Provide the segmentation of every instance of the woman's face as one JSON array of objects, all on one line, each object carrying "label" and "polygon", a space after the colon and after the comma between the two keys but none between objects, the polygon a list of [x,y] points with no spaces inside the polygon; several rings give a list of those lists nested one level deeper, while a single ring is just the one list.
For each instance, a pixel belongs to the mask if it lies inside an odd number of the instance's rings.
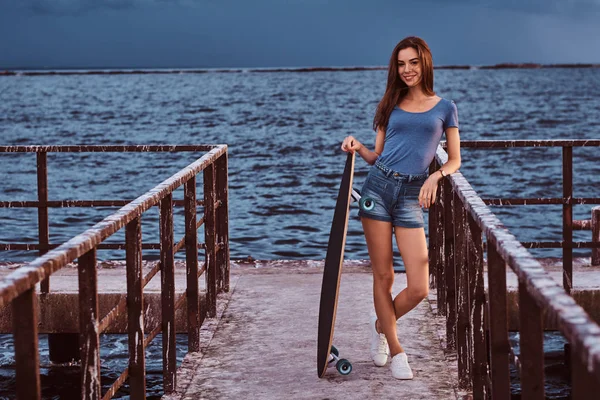
[{"label": "woman's face", "polygon": [[414,87],[420,84],[422,76],[422,66],[416,49],[409,47],[410,48],[403,49],[399,51],[397,60],[398,64],[398,74],[408,87]]}]

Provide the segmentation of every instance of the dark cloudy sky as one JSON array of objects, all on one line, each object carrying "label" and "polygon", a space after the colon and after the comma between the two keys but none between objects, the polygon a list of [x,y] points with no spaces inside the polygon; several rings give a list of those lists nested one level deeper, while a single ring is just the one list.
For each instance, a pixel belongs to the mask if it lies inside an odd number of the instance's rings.
[{"label": "dark cloudy sky", "polygon": [[239,0],[0,0],[0,68],[123,67],[265,67],[386,65],[393,47],[404,35],[422,36],[431,45],[436,65],[459,64],[483,65],[504,62],[532,62],[549,63],[600,62],[600,0]]}]

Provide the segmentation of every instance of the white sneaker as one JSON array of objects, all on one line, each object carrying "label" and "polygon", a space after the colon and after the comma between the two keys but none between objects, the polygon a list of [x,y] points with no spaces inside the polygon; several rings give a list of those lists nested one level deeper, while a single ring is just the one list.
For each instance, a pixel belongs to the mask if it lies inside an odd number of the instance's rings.
[{"label": "white sneaker", "polygon": [[389,349],[387,341],[385,335],[382,333],[378,333],[375,326],[377,319],[376,315],[371,318],[370,331],[371,329],[371,356],[373,361],[376,366],[381,367],[386,365],[389,353]]},{"label": "white sneaker", "polygon": [[403,353],[399,353],[392,358],[391,367],[392,374],[394,378],[399,379],[408,380],[413,379],[413,374],[411,369],[408,363],[406,353],[402,352]]}]

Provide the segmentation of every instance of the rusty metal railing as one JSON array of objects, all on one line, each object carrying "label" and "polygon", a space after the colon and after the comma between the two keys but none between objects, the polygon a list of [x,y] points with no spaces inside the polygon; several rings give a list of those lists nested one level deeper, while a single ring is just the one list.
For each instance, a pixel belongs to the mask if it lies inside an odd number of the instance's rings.
[{"label": "rusty metal railing", "polygon": [[[471,390],[475,399],[510,399],[509,362],[513,361],[521,375],[522,399],[544,399],[544,364],[543,339],[544,321],[552,321],[571,345],[571,379],[573,399],[586,399],[600,392],[600,328],[576,302],[570,295],[572,276],[572,204],[600,204],[600,198],[582,199],[572,197],[572,146],[600,146],[600,140],[585,141],[495,141],[461,142],[461,146],[487,148],[535,146],[563,146],[563,167],[564,187],[562,199],[539,199],[538,204],[563,204],[564,235],[562,244],[565,269],[563,287],[554,281],[541,265],[489,209],[484,200],[480,198],[459,171],[442,182],[439,199],[429,212],[429,224],[431,287],[437,289],[437,300],[439,313],[446,316],[447,349],[457,352],[459,386]],[[518,296],[520,331],[520,355],[516,356],[509,342],[506,273],[507,264],[518,277]],[[433,171],[447,161],[447,154],[439,147],[432,167]],[[484,263],[487,251],[488,285],[487,298],[484,285]],[[530,203],[532,199],[509,199],[511,203]],[[596,247],[595,243],[584,243],[579,247]]]},{"label": "rusty metal railing", "polygon": [[[477,141],[461,141],[461,147],[465,148],[484,149],[539,147],[562,147],[562,180],[563,196],[559,198],[483,198],[485,205],[504,206],[563,205],[563,241],[550,241],[520,242],[525,248],[563,248],[563,285],[568,294],[572,288],[573,248],[592,248],[592,265],[600,265],[600,213],[600,209],[593,208],[591,220],[573,220],[573,205],[600,204],[600,197],[587,198],[573,197],[573,147],[600,147],[600,140],[522,140],[512,141],[481,140]],[[592,230],[592,242],[573,241],[573,230]]]},{"label": "rusty metal railing", "polygon": [[[188,352],[200,351],[200,327],[205,317],[216,315],[216,292],[229,290],[228,192],[227,183],[227,145],[202,146],[0,146],[0,152],[36,152],[38,162],[38,202],[0,202],[3,207],[37,207],[40,226],[39,245],[28,247],[44,253],[30,263],[17,269],[0,281],[0,307],[12,304],[17,386],[17,398],[22,399],[41,399],[39,368],[38,330],[35,288],[38,283],[42,283],[42,292],[49,290],[48,277],[77,258],[79,279],[79,307],[82,399],[110,399],[128,378],[132,399],[145,399],[145,347],[162,331],[163,365],[163,382],[165,394],[174,391],[176,384],[175,312],[187,299]],[[69,205],[88,206],[99,204],[122,205],[123,201],[76,201],[72,204],[67,201],[49,202],[47,195],[47,174],[46,157],[48,152],[142,152],[181,151],[208,152],[200,158],[146,193],[130,202],[89,229],[58,246],[48,244],[48,207]],[[99,334],[124,310],[128,311],[129,365],[102,397],[100,381]],[[124,248],[126,252],[127,296],[102,319],[98,313],[98,291],[96,253],[99,248]],[[143,287],[161,270],[161,293],[162,321],[148,335],[144,335],[143,306]],[[160,243],[144,246],[141,235],[141,216],[156,204],[160,209]],[[174,242],[173,219],[173,190],[184,185],[183,203],[185,210],[185,236],[178,242]],[[174,255],[183,247],[186,253],[186,292],[176,299],[174,275]],[[142,248],[160,248],[160,261],[146,276],[142,275]],[[203,171],[204,195],[204,215],[197,219],[196,176]],[[125,245],[103,246],[102,242],[125,226]],[[206,281],[205,307],[201,311],[198,280],[204,274]],[[197,229],[204,224],[205,244],[198,244]],[[198,248],[205,248],[205,264],[200,268],[198,260]]]}]

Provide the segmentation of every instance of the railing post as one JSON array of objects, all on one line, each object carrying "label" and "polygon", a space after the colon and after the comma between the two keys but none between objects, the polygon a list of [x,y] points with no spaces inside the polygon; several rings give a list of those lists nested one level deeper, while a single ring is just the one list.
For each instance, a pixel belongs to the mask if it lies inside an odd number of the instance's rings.
[{"label": "railing post", "polygon": [[566,292],[570,295],[572,287],[572,267],[573,263],[572,256],[573,224],[572,217],[572,202],[573,188],[572,147],[565,146],[563,148],[563,285]]},{"label": "railing post", "polygon": [[438,198],[437,205],[435,210],[437,223],[435,227],[436,233],[436,243],[434,248],[432,249],[430,244],[430,252],[432,251],[436,253],[435,257],[436,261],[437,301],[438,310],[441,315],[447,315],[446,294],[445,249],[445,208],[447,207],[445,197],[445,193],[447,185],[443,182],[447,180],[445,179],[439,187],[440,192]]},{"label": "railing post", "polygon": [[530,400],[545,400],[544,387],[544,364],[543,341],[543,315],[542,311],[528,291],[525,283],[519,280],[519,313],[520,335],[520,350],[522,398]]},{"label": "railing post", "polygon": [[456,336],[456,297],[455,282],[454,253],[455,249],[453,225],[454,221],[453,214],[454,205],[453,200],[453,193],[451,184],[449,180],[444,180],[444,206],[445,212],[444,219],[445,235],[444,233],[445,245],[445,278],[446,294],[446,323],[447,349],[456,349],[456,344],[455,340]]},{"label": "railing post", "polygon": [[215,216],[215,167],[213,162],[204,169],[204,177],[205,225],[205,241],[206,247],[205,251],[206,259],[206,292],[207,314],[210,318],[216,316],[216,260],[216,240],[215,229],[216,225]]},{"label": "railing post", "polygon": [[[591,218],[592,242],[597,244],[600,243],[600,206],[592,207]],[[600,266],[600,248],[593,248],[592,251],[591,261],[591,265],[596,266]]]},{"label": "railing post", "polygon": [[[439,198],[441,191],[438,186],[437,198],[435,202],[434,202],[429,210],[428,228],[429,250],[428,254],[429,256],[429,287],[432,289],[437,289],[437,271],[438,263],[437,258],[438,254],[436,250],[438,247],[437,224],[438,226],[437,215],[437,210],[439,206]],[[430,164],[429,173],[431,176],[437,169],[437,164],[435,160]]]},{"label": "railing post", "polygon": [[170,393],[174,391],[176,386],[176,348],[175,325],[175,297],[173,235],[173,210],[172,193],[170,193],[161,200],[160,205],[161,275],[161,281],[162,335],[163,369],[163,384],[165,393]]},{"label": "railing post", "polygon": [[457,315],[456,324],[456,342],[458,369],[458,379],[459,387],[466,389],[471,388],[471,345],[470,341],[471,333],[471,328],[469,292],[469,278],[467,266],[467,232],[466,215],[463,202],[455,191],[454,196],[454,239],[455,243],[454,264],[456,283],[456,311]]},{"label": "railing post", "polygon": [[492,399],[510,399],[509,351],[510,347],[508,333],[507,298],[506,275],[506,265],[504,261],[497,252],[494,241],[489,236],[487,237],[488,257],[489,324],[490,328],[490,353],[491,358],[490,369],[492,385]]},{"label": "railing post", "polygon": [[200,329],[199,306],[198,264],[197,231],[196,188],[196,175],[185,183],[184,190],[185,225],[186,245],[186,273],[187,289],[186,293],[187,303],[188,345],[188,352],[196,352],[200,351]]},{"label": "railing post", "polygon": [[468,243],[469,247],[468,255],[470,302],[469,306],[472,311],[471,319],[472,323],[472,339],[473,361],[472,366],[473,388],[473,395],[475,400],[482,400],[487,398],[489,394],[489,389],[487,385],[488,366],[486,339],[486,334],[484,322],[485,292],[483,271],[483,245],[481,228],[469,213],[468,218],[468,223],[470,234]]},{"label": "railing post", "polygon": [[[47,162],[47,152],[37,152],[37,181],[38,203],[38,224],[39,246],[40,246],[39,253],[40,256],[44,254],[48,251],[47,247],[49,243],[49,222],[47,202],[48,200],[48,185]],[[49,293],[49,276],[40,283],[41,293]]]},{"label": "railing post", "polygon": [[144,331],[143,300],[142,246],[141,219],[137,217],[126,225],[126,258],[127,292],[128,330],[129,365],[129,384],[131,392],[131,400],[146,399]]},{"label": "railing post", "polygon": [[101,398],[101,390],[100,369],[98,319],[99,314],[98,309],[98,296],[96,254],[96,249],[94,248],[78,258],[79,292],[80,347],[81,361],[81,394],[83,399],[89,399],[93,400]]},{"label": "railing post", "polygon": [[216,213],[217,221],[217,241],[221,246],[217,253],[218,277],[218,287],[219,291],[229,292],[229,277],[230,271],[229,248],[228,215],[228,157],[226,152],[216,160],[216,172],[217,176],[216,183],[217,197],[220,202],[220,205]]},{"label": "railing post", "polygon": [[570,365],[571,386],[572,388],[571,395],[571,399],[576,400],[596,400],[600,391],[600,382],[588,371],[587,367],[580,359],[580,355],[579,353],[571,350]]},{"label": "railing post", "polygon": [[39,370],[38,327],[38,314],[36,304],[36,300],[35,287],[26,291],[12,301],[13,334],[15,351],[17,399],[24,400],[37,400],[41,399],[41,384]]}]

